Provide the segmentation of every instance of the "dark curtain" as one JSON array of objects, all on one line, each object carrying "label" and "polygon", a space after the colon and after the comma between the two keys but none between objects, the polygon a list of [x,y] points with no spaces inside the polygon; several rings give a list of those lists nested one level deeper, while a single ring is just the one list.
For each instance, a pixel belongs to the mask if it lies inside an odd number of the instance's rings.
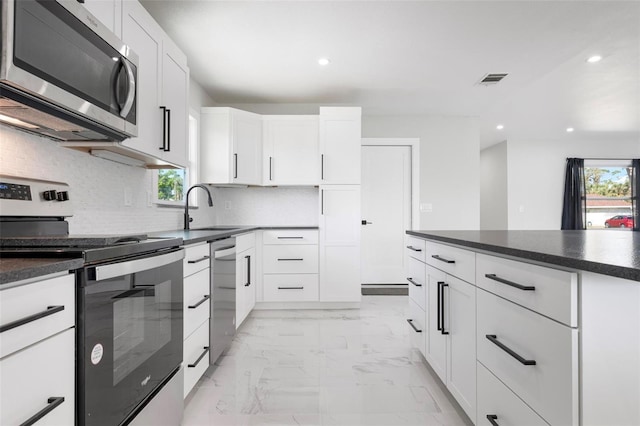
[{"label": "dark curtain", "polygon": [[567,158],[562,218],[561,230],[580,230],[585,229],[586,201],[584,171],[584,159],[574,158]]},{"label": "dark curtain", "polygon": [[632,162],[631,190],[632,192],[632,208],[634,220],[634,224],[633,231],[640,231],[640,164],[640,159],[633,159]]}]

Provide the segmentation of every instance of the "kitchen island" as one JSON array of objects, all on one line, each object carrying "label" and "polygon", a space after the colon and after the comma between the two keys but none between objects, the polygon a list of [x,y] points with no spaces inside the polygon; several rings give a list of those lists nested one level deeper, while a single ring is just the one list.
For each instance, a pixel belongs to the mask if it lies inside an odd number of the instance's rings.
[{"label": "kitchen island", "polygon": [[623,230],[590,231],[407,231],[407,268],[410,291],[410,319],[412,341],[475,424],[588,425],[640,425],[640,291],[640,234]]}]

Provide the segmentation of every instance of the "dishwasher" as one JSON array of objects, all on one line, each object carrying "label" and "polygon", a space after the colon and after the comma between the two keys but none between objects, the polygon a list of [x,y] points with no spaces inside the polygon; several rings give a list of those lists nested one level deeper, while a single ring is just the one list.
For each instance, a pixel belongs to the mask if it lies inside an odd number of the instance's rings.
[{"label": "dishwasher", "polygon": [[218,358],[227,350],[231,343],[235,334],[236,327],[236,251],[235,238],[231,237],[222,240],[212,241],[211,246],[212,272],[211,287],[212,298],[210,324],[210,364],[213,365]]}]

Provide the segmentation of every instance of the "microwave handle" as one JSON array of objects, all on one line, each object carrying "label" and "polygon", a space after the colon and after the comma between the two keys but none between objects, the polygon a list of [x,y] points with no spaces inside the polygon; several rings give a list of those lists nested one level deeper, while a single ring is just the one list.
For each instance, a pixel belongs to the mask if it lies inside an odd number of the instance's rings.
[{"label": "microwave handle", "polygon": [[132,68],[130,64],[126,61],[124,57],[120,57],[120,61],[124,68],[126,72],[128,85],[127,96],[125,101],[122,107],[121,106],[120,116],[124,118],[128,115],[132,108],[135,99],[136,85],[135,76]]}]

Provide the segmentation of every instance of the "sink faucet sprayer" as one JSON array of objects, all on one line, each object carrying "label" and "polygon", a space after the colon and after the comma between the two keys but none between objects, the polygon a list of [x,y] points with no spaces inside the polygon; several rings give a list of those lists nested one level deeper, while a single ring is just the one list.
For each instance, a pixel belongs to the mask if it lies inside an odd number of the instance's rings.
[{"label": "sink faucet sprayer", "polygon": [[190,228],[189,224],[193,219],[189,217],[188,209],[189,207],[189,194],[194,188],[198,187],[203,189],[206,191],[208,198],[208,204],[211,208],[213,205],[213,201],[209,189],[204,185],[200,184],[196,184],[189,188],[186,194],[185,199],[184,225],[184,230],[189,230]]}]

